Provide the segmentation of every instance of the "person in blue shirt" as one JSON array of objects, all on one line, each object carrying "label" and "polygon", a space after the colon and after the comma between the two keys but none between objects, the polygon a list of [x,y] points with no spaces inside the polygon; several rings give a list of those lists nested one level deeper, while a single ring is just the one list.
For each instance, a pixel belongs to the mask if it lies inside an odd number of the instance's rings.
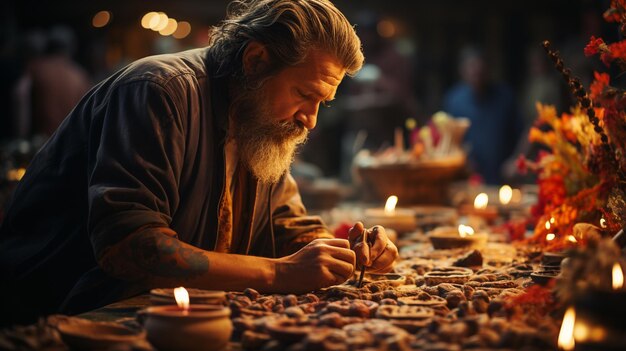
[{"label": "person in blue shirt", "polygon": [[462,50],[460,60],[459,70],[462,80],[451,88],[444,97],[444,111],[456,117],[466,117],[470,119],[471,125],[466,135],[465,140],[469,147],[469,162],[474,172],[478,173],[486,184],[501,184],[504,180],[502,176],[502,167],[506,160],[511,157],[523,129],[523,124],[519,116],[514,94],[507,84],[490,81],[488,69],[488,64],[483,53],[478,49],[472,47]]}]

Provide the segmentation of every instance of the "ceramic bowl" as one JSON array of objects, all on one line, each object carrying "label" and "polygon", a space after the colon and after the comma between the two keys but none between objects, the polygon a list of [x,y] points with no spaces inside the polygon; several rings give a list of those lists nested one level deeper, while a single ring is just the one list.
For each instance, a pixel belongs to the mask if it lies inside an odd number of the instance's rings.
[{"label": "ceramic bowl", "polygon": [[173,350],[190,351],[200,350],[211,351],[224,349],[227,345],[233,331],[233,327],[230,318],[230,308],[219,305],[190,305],[189,310],[185,312],[176,306],[152,306],[145,310],[145,326],[148,341],[157,349],[161,351]]},{"label": "ceramic bowl", "polygon": [[146,331],[139,331],[131,329],[122,325],[108,322],[94,322],[85,320],[84,322],[69,321],[59,323],[57,327],[62,339],[71,349],[82,350],[106,350],[120,348],[118,349],[130,348],[130,346],[145,342]]}]

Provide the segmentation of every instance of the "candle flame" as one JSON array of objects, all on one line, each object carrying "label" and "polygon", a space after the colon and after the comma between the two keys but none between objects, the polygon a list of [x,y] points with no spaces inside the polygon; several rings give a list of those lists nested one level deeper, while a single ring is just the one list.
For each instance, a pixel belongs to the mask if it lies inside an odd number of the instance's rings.
[{"label": "candle flame", "polygon": [[26,170],[25,168],[19,168],[15,169],[12,169],[8,171],[7,170],[6,178],[10,181],[20,181],[25,174]]},{"label": "candle flame", "polygon": [[477,209],[486,209],[488,204],[488,195],[485,193],[481,193],[477,195],[474,201],[474,208]]},{"label": "candle flame", "polygon": [[546,221],[545,224],[546,231],[547,229],[548,231],[551,227],[550,221]]},{"label": "candle flame", "polygon": [[549,221],[552,225],[553,224],[555,223],[555,218],[553,217],[551,217]]},{"label": "candle flame", "polygon": [[577,239],[572,235],[568,235],[567,240],[573,243],[577,243]]},{"label": "candle flame", "polygon": [[186,311],[189,309],[189,295],[187,290],[183,287],[179,287],[174,289],[174,296],[178,307]]},{"label": "candle flame", "polygon": [[464,237],[473,235],[475,233],[473,228],[470,226],[468,226],[461,224],[458,226],[458,230],[460,237]]},{"label": "candle flame", "polygon": [[601,228],[605,229],[606,227],[607,229],[607,225],[606,220],[603,216],[600,220],[600,224]]},{"label": "candle flame", "polygon": [[574,329],[576,317],[574,307],[569,307],[566,311],[563,320],[561,328],[559,333],[558,340],[558,346],[564,350],[567,351],[573,350],[575,346],[574,333]]},{"label": "candle flame", "polygon": [[397,205],[398,199],[398,197],[394,195],[392,195],[387,199],[384,210],[385,214],[394,214],[396,205]]},{"label": "candle flame", "polygon": [[622,269],[619,263],[616,262],[613,266],[612,271],[612,286],[614,290],[617,290],[622,288],[624,283],[624,277]]},{"label": "candle flame", "polygon": [[554,233],[548,233],[546,236],[546,240],[549,241],[554,240],[556,236]]},{"label": "candle flame", "polygon": [[501,204],[506,205],[510,203],[512,199],[513,195],[513,189],[508,185],[504,185],[500,188],[499,193],[499,199]]}]

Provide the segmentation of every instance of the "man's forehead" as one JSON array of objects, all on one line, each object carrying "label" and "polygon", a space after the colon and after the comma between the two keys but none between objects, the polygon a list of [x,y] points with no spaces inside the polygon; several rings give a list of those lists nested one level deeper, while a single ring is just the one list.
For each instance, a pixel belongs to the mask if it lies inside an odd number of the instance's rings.
[{"label": "man's forehead", "polygon": [[303,62],[302,62],[294,67],[302,71],[308,72],[307,76],[324,81],[328,84],[337,85],[341,82],[345,74],[345,70],[336,58],[329,54],[319,50],[311,50]]}]

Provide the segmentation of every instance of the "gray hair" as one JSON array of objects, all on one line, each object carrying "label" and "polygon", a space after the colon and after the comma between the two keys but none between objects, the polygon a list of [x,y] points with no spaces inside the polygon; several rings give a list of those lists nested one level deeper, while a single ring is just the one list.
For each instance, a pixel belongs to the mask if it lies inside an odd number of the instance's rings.
[{"label": "gray hair", "polygon": [[346,70],[347,75],[352,76],[361,69],[364,59],[360,41],[353,27],[342,13],[329,0],[235,0],[229,4],[226,19],[211,30],[209,38],[209,55],[217,65],[214,72],[218,77],[228,77],[243,78],[242,56],[248,42],[257,41],[265,45],[269,52],[272,62],[271,73],[286,67],[295,65],[303,61],[311,48],[320,49],[334,56]]}]

